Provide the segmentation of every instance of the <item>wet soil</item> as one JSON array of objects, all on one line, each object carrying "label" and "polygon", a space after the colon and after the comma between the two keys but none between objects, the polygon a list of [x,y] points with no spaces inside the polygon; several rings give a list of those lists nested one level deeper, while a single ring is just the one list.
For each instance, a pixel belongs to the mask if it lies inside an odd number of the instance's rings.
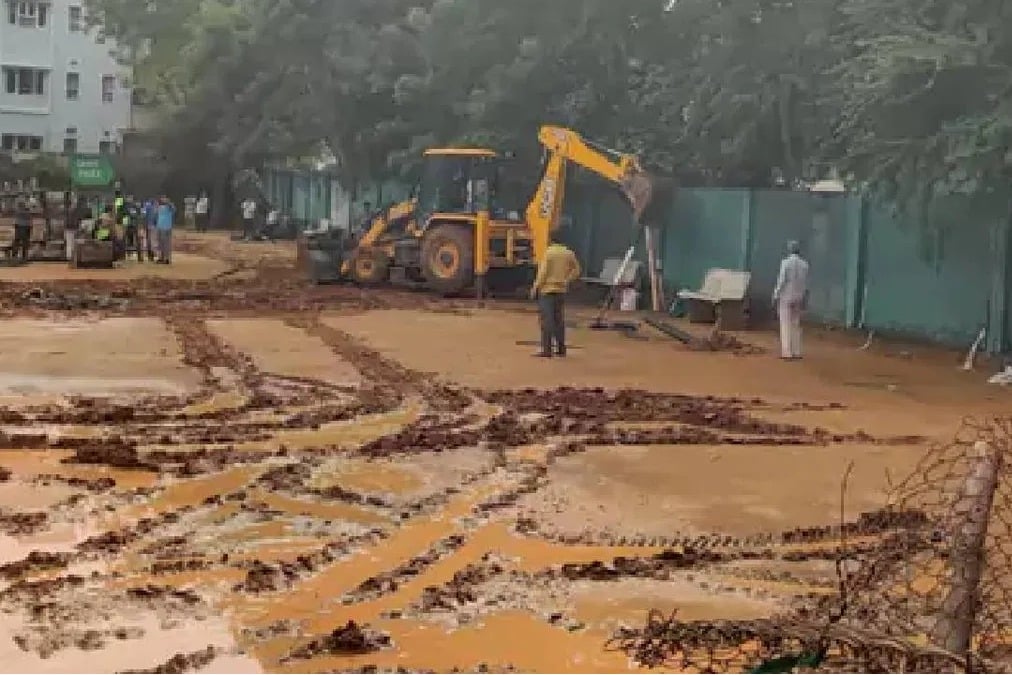
[{"label": "wet soil", "polygon": [[[882,512],[887,481],[911,470],[928,442],[952,434],[961,415],[1008,406],[998,394],[949,371],[958,396],[940,387],[937,363],[910,364],[814,340],[812,363],[780,364],[762,334],[729,341],[715,353],[689,349],[650,334],[643,342],[577,328],[572,359],[537,362],[515,343],[530,337],[534,317],[515,305],[475,311],[467,303],[407,292],[309,285],[296,273],[291,245],[238,245],[221,237],[181,235],[182,263],[169,274],[146,274],[135,266],[86,279],[36,267],[0,287],[0,308],[10,329],[0,341],[0,605],[1,654],[24,673],[72,669],[158,673],[209,671],[350,672],[625,671],[631,664],[604,646],[615,630],[657,608],[704,620],[757,618],[833,593],[832,563],[843,531],[855,552],[873,553],[896,537],[920,538],[931,526],[926,514]],[[839,479],[853,461],[844,526],[839,523]],[[898,389],[851,388],[847,380],[887,377]]]}]

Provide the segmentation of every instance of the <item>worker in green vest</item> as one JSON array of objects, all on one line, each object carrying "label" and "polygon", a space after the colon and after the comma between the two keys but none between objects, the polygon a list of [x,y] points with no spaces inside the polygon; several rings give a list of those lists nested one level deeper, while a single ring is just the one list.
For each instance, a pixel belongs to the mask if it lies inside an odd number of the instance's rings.
[{"label": "worker in green vest", "polygon": [[100,216],[95,229],[95,239],[99,241],[108,241],[112,239],[115,222],[115,218],[112,206],[106,206],[103,213]]}]

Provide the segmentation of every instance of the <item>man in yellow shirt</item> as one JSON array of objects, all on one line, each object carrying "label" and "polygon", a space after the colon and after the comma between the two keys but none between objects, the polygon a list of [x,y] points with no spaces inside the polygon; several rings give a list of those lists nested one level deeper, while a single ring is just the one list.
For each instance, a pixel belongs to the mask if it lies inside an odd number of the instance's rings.
[{"label": "man in yellow shirt", "polygon": [[543,358],[566,357],[565,328],[565,297],[570,283],[579,278],[581,274],[581,267],[574,253],[558,240],[554,232],[545,255],[539,266],[536,278],[531,290],[531,298],[538,301],[539,309],[542,349],[536,356]]}]

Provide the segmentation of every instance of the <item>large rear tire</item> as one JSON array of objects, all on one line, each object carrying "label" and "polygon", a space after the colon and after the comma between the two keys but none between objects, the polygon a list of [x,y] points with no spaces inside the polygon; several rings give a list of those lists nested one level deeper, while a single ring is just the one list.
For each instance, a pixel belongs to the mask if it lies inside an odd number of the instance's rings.
[{"label": "large rear tire", "polygon": [[374,250],[360,250],[354,254],[351,264],[350,275],[354,282],[362,285],[371,286],[383,284],[388,280],[389,276],[390,261],[386,255],[380,251]]},{"label": "large rear tire", "polygon": [[472,284],[474,279],[474,243],[472,230],[466,226],[454,225],[438,225],[429,230],[423,238],[421,249],[422,271],[427,284],[432,290],[449,295],[460,293]]}]

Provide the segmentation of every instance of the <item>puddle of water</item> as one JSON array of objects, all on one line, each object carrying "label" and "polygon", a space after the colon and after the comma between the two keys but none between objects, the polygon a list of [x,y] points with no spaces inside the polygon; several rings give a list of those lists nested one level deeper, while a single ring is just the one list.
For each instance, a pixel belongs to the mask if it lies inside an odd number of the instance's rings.
[{"label": "puddle of water", "polygon": [[73,553],[77,544],[92,534],[81,526],[66,525],[29,537],[14,537],[0,533],[0,564],[6,564],[22,560],[35,551],[50,553]]},{"label": "puddle of water", "polygon": [[157,474],[145,471],[137,471],[119,470],[107,467],[86,465],[62,464],[62,460],[72,456],[74,452],[63,450],[0,450],[0,465],[9,469],[16,475],[23,478],[30,478],[45,474],[49,474],[85,480],[96,480],[104,478],[111,478],[116,481],[116,489],[125,491],[138,488],[154,486],[158,481]]},{"label": "puddle of water", "polygon": [[633,626],[642,625],[651,610],[656,609],[669,616],[677,608],[679,618],[686,621],[706,621],[727,619],[746,620],[768,617],[778,610],[776,603],[753,600],[740,595],[708,593],[695,584],[679,580],[659,582],[650,580],[631,579],[609,584],[581,582],[575,586],[574,617],[585,624],[612,632],[622,624]]},{"label": "puddle of water", "polygon": [[276,666],[277,659],[295,644],[292,640],[276,641],[258,646],[254,651],[262,663],[279,672],[322,672],[348,670],[374,664],[386,670],[399,667],[449,672],[454,668],[472,669],[481,663],[497,666],[514,665],[519,672],[590,673],[647,672],[632,665],[623,653],[604,651],[604,644],[610,635],[590,630],[572,634],[562,628],[549,625],[537,617],[523,612],[507,612],[485,618],[471,626],[450,632],[436,626],[405,622],[380,622],[376,627],[389,632],[395,645],[393,650],[356,657],[326,657]]},{"label": "puddle of water", "polygon": [[321,489],[337,486],[356,492],[370,494],[382,493],[393,494],[408,494],[416,491],[424,485],[422,478],[411,468],[376,462],[369,462],[353,460],[336,460],[320,468],[309,482],[311,487]]},{"label": "puddle of water", "polygon": [[326,424],[315,430],[284,430],[274,435],[269,443],[253,442],[241,444],[239,448],[245,450],[255,450],[267,448],[275,448],[279,445],[284,445],[293,450],[305,450],[323,446],[356,447],[381,437],[393,434],[408,424],[416,420],[421,413],[421,405],[415,402],[392,412],[359,418],[349,421]]},{"label": "puddle of water", "polygon": [[296,516],[307,516],[324,520],[335,520],[346,521],[370,526],[389,523],[388,519],[379,514],[360,507],[339,502],[329,502],[299,499],[266,492],[259,490],[251,493],[250,500],[256,502],[264,502],[272,509]]},{"label": "puddle of water", "polygon": [[544,445],[535,445],[531,446],[523,446],[511,449],[507,451],[507,460],[514,463],[521,462],[533,462],[539,464],[545,464],[548,460],[548,456],[549,448]]},{"label": "puddle of water", "polygon": [[181,414],[188,416],[197,416],[237,410],[247,403],[249,398],[244,392],[236,390],[221,392],[216,392],[207,399],[188,406],[180,410]]},{"label": "puddle of water", "polygon": [[51,424],[46,425],[37,425],[25,431],[37,433],[42,432],[47,434],[52,437],[61,438],[69,437],[78,438],[99,438],[106,434],[109,428],[104,426],[61,425]]},{"label": "puddle of water", "polygon": [[218,533],[215,537],[215,543],[231,544],[243,547],[249,543],[266,541],[277,542],[285,540],[293,534],[293,530],[290,524],[284,521],[272,520],[272,521],[244,526],[231,531]]},{"label": "puddle of water", "polygon": [[240,467],[217,474],[192,480],[178,482],[171,484],[158,496],[146,503],[123,509],[114,516],[116,522],[123,523],[146,517],[152,517],[188,506],[200,506],[207,498],[217,495],[224,495],[237,491],[248,483],[264,469],[257,467]]},{"label": "puddle of water", "polygon": [[0,485],[0,509],[15,511],[38,511],[45,510],[72,496],[77,491],[64,484],[36,485],[12,481]]}]

